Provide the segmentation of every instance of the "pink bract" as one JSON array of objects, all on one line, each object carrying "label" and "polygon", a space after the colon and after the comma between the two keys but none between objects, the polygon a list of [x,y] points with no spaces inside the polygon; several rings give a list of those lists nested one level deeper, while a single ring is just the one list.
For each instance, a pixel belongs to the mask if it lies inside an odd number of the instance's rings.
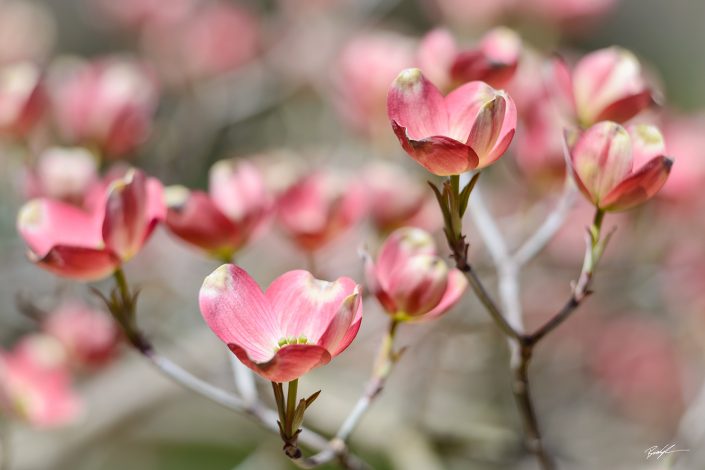
[{"label": "pink bract", "polygon": [[366,198],[361,184],[356,181],[346,180],[342,174],[325,171],[315,171],[304,176],[284,192],[277,201],[277,219],[279,224],[300,248],[307,251],[314,251],[323,247],[348,230],[361,218],[366,209]]},{"label": "pink bract", "polygon": [[607,121],[596,124],[580,135],[575,143],[570,149],[568,157],[568,165],[581,192],[598,208],[607,211],[620,211],[632,208],[648,200],[658,192],[667,180],[673,161],[664,155],[665,150],[663,138],[656,126],[644,125],[632,126],[628,131],[619,124]]},{"label": "pink bract", "polygon": [[167,207],[166,223],[171,232],[183,240],[204,250],[214,257],[220,259],[229,259],[245,244],[258,236],[266,225],[274,208],[273,198],[266,187],[262,174],[252,163],[242,160],[224,160],[215,164],[210,171],[210,186],[208,195],[202,191],[192,191],[180,186],[166,188],[165,192]]},{"label": "pink bract", "polygon": [[266,379],[275,382],[286,382],[294,380],[314,368],[324,365],[347,348],[358,332],[362,317],[362,306],[359,286],[351,279],[342,277],[333,282],[315,279],[309,272],[300,270],[287,272],[273,281],[264,293],[254,280],[240,267],[233,265],[223,265],[206,278],[200,291],[199,302],[203,318],[213,331],[245,365]]},{"label": "pink bract", "polygon": [[453,175],[488,166],[501,157],[508,147],[515,132],[517,115],[513,101],[505,92],[495,90],[483,82],[469,82],[444,97],[436,87],[424,77],[419,69],[406,69],[400,73],[389,90],[387,105],[389,118],[395,133],[405,151],[414,159],[432,173],[441,176]]},{"label": "pink bract", "polygon": [[42,356],[48,351],[37,351],[44,346],[38,344],[31,346],[21,343],[14,351],[0,353],[0,405],[8,414],[39,428],[50,428],[68,424],[77,418],[81,410],[81,404],[77,395],[73,392],[69,370],[62,363],[53,361],[47,362],[47,358]]},{"label": "pink bract", "polygon": [[145,65],[133,60],[113,57],[69,67],[58,80],[53,95],[53,103],[55,119],[64,138],[73,144],[83,145],[100,150],[104,156],[118,157],[132,151],[148,137],[157,101],[157,89],[155,81]]},{"label": "pink bract", "polygon": [[572,72],[560,58],[554,59],[553,70],[556,94],[560,99],[562,105],[578,124],[584,127],[588,127],[600,121],[608,120],[623,123],[638,114],[652,103],[651,89],[646,82],[639,61],[630,51],[617,47],[610,47],[587,54],[578,62]]},{"label": "pink bract", "polygon": [[443,260],[436,255],[436,247],[430,235],[422,229],[406,227],[394,231],[383,244],[376,263],[366,255],[366,276],[369,289],[376,296],[387,313],[396,318],[404,321],[413,320],[428,320],[436,318],[445,313],[457,303],[467,288],[467,281],[463,273],[454,268],[449,269]]},{"label": "pink bract", "polygon": [[114,321],[105,313],[77,301],[65,302],[52,312],[43,325],[45,332],[58,340],[66,350],[70,362],[74,365],[84,368],[95,368],[103,366],[115,357],[120,341],[120,333]]},{"label": "pink bract", "polygon": [[472,81],[483,81],[494,88],[502,88],[511,80],[517,68],[522,49],[522,43],[520,37],[513,31],[504,27],[498,27],[489,31],[474,48],[461,50],[450,32],[445,29],[436,29],[431,31],[422,39],[417,56],[419,66],[430,79],[434,83],[441,89],[447,89],[453,85],[457,85]]},{"label": "pink bract", "polygon": [[141,171],[131,170],[123,177],[112,182],[105,191],[95,195],[93,201],[89,201],[92,210],[85,211],[64,202],[45,198],[35,199],[25,204],[18,214],[17,223],[18,230],[28,246],[30,259],[45,269],[60,276],[81,280],[98,280],[111,274],[121,263],[130,259],[138,252],[149,237],[159,221],[164,219],[164,210],[161,184],[155,179],[146,177]]},{"label": "pink bract", "polygon": [[438,209],[437,202],[421,179],[412,178],[402,167],[382,162],[375,162],[366,166],[362,173],[368,201],[370,217],[375,226],[380,232],[385,234],[403,226],[412,226],[434,231],[442,226],[442,215]]}]

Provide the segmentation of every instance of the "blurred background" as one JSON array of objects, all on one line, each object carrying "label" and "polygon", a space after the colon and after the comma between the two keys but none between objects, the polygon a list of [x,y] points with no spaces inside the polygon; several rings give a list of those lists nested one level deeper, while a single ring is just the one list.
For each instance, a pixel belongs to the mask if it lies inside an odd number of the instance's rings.
[{"label": "blurred background", "polygon": [[[317,243],[301,243],[300,233],[313,227],[276,214],[236,251],[235,260],[264,285],[286,270],[307,267],[326,280],[345,275],[364,282],[358,248],[364,245],[374,254],[387,233],[400,225],[416,225],[435,233],[442,248],[441,221],[424,180],[433,179],[402,152],[386,117],[386,89],[401,69],[419,64],[419,42],[432,28],[447,27],[461,48],[472,49],[494,26],[508,26],[522,39],[517,75],[505,85],[519,106],[519,131],[509,152],[481,178],[484,197],[510,247],[517,248],[548,215],[561,196],[564,175],[560,124],[532,115],[531,89],[544,82],[541,62],[558,51],[572,63],[587,52],[615,44],[637,54],[659,103],[635,120],[660,124],[675,165],[669,182],[657,199],[633,212],[607,216],[605,226],[617,228],[593,285],[595,292],[574,316],[537,348],[531,370],[535,404],[548,448],[571,469],[705,469],[705,314],[705,246],[702,241],[705,171],[705,63],[703,58],[705,3],[699,0],[276,0],[70,0],[56,1],[0,0],[0,257],[1,339],[6,355],[27,344],[54,358],[76,339],[93,342],[89,360],[48,384],[59,396],[70,383],[70,405],[43,420],[16,411],[27,404],[9,403],[0,435],[12,470],[294,469],[281,453],[278,436],[168,381],[118,340],[100,303],[86,285],[59,279],[30,264],[14,223],[23,202],[38,195],[78,201],[88,185],[127,164],[139,167],[168,185],[207,190],[212,164],[224,159],[252,162],[274,199],[314,174],[325,188],[317,207],[340,224],[323,227]],[[409,347],[385,390],[351,438],[352,449],[379,469],[536,469],[534,458],[523,450],[521,424],[513,402],[506,344],[470,291],[459,305],[436,322],[401,327],[398,343]],[[161,226],[141,253],[125,267],[129,280],[140,288],[139,323],[158,349],[206,381],[234,391],[229,352],[204,324],[196,300],[203,278],[220,264]],[[362,392],[387,320],[373,296],[365,300],[363,327],[347,352],[300,381],[304,393],[324,390],[307,417],[308,426],[326,435],[333,434]],[[549,318],[566,300],[582,259],[584,230],[592,218],[590,206],[580,198],[559,233],[521,275],[524,318],[530,330]],[[471,259],[493,293],[498,276],[470,218]],[[690,451],[659,460],[646,459],[646,448],[671,444]],[[355,214],[337,214],[352,195],[365,195]],[[258,382],[263,400],[269,400],[270,384]],[[22,396],[40,395],[27,384]],[[88,325],[80,333],[67,326]],[[106,292],[109,282],[94,284]]]}]

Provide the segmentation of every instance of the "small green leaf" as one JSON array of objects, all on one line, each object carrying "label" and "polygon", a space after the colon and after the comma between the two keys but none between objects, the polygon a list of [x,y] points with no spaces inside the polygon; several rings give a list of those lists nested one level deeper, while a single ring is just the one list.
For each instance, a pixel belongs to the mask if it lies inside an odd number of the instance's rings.
[{"label": "small green leaf", "polygon": [[317,399],[321,392],[321,390],[319,390],[307,398],[306,399],[306,409],[311,406],[316,399]]},{"label": "small green leaf", "polygon": [[301,399],[298,404],[293,415],[292,422],[292,431],[300,429],[303,422],[305,412],[307,408],[306,399]]},{"label": "small green leaf", "polygon": [[469,201],[470,195],[476,184],[479,178],[480,174],[479,172],[474,175],[468,183],[463,189],[460,195],[460,201],[459,208],[461,217],[465,214]]},{"label": "small green leaf", "polygon": [[442,214],[444,220],[444,224],[447,228],[451,226],[451,217],[448,206],[447,202],[445,201],[445,197],[446,193],[444,187],[444,191],[443,196],[435,185],[429,181],[428,183],[432,189],[438,201]]}]

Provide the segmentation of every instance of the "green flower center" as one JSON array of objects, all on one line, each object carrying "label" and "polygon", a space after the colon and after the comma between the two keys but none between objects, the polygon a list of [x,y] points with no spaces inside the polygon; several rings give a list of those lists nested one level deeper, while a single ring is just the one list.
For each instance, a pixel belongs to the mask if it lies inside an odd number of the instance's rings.
[{"label": "green flower center", "polygon": [[308,342],[307,338],[303,335],[298,337],[293,337],[283,338],[278,341],[278,345],[275,349],[276,352],[283,347],[288,345],[303,344],[307,344]]}]

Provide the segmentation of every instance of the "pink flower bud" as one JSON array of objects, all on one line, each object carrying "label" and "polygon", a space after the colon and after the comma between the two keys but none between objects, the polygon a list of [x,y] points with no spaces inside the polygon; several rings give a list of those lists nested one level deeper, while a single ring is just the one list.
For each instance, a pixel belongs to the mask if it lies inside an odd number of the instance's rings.
[{"label": "pink flower bud", "polygon": [[86,211],[60,201],[45,198],[35,199],[24,205],[18,214],[17,227],[28,246],[30,259],[43,268],[60,276],[82,280],[97,280],[110,275],[120,264],[136,254],[149,237],[159,221],[165,217],[161,184],[155,179],[145,177],[142,172],[133,170],[122,178],[113,181],[105,192],[98,195],[91,205],[94,210]]},{"label": "pink flower bud", "polygon": [[522,48],[521,38],[513,31],[503,27],[493,29],[486,34],[475,48],[464,50],[460,50],[454,38],[447,29],[435,29],[428,33],[421,41],[417,55],[417,59],[419,66],[426,76],[442,90],[447,89],[454,85],[462,84],[472,81],[483,81],[495,88],[502,88],[511,80],[517,68]]},{"label": "pink flower bud", "polygon": [[314,251],[324,246],[352,227],[359,220],[366,210],[366,199],[361,185],[354,181],[346,181],[341,175],[319,171],[307,175],[302,178],[281,195],[278,200],[277,220],[281,226],[298,246],[303,250]]},{"label": "pink flower bud", "polygon": [[607,211],[620,211],[629,209],[643,203],[657,193],[665,183],[673,162],[670,158],[664,156],[664,143],[661,134],[655,126],[639,125],[631,127],[629,132],[615,122],[601,122],[591,127],[580,136],[570,150],[568,164],[578,186],[585,196],[598,208]]},{"label": "pink flower bud", "polygon": [[37,67],[29,63],[18,63],[0,69],[0,134],[8,135],[19,138],[25,138],[42,116],[46,107],[46,96],[41,81],[41,74]]},{"label": "pink flower bud", "polygon": [[154,81],[144,66],[134,61],[116,58],[112,58],[74,66],[61,78],[55,91],[53,101],[55,118],[64,137],[72,143],[97,148],[107,156],[116,157],[132,151],[148,137],[157,100],[157,89]]},{"label": "pink flower bud", "polygon": [[6,413],[39,428],[47,428],[65,425],[75,420],[81,411],[81,404],[71,387],[71,377],[67,368],[60,362],[52,360],[52,348],[58,355],[62,354],[61,346],[53,343],[51,337],[41,341],[38,337],[29,343],[24,341],[13,352],[0,353],[0,405]]},{"label": "pink flower bud", "polygon": [[206,278],[200,291],[199,299],[200,307],[204,320],[213,331],[245,365],[266,379],[275,382],[288,382],[298,378],[314,368],[324,365],[347,348],[358,332],[362,317],[362,309],[360,289],[352,279],[342,277],[331,283],[316,279],[307,271],[290,271],[275,279],[264,293],[255,282],[244,270],[234,265],[222,265]]},{"label": "pink flower bud", "polygon": [[69,362],[79,367],[86,368],[97,368],[106,364],[115,357],[119,345],[120,333],[113,320],[106,314],[79,302],[66,302],[51,313],[44,323],[44,331],[59,341],[67,352]]},{"label": "pink flower bud", "polygon": [[579,61],[571,74],[564,62],[560,59],[554,60],[554,78],[557,92],[567,110],[581,126],[587,127],[600,121],[609,120],[622,123],[630,119],[650,105],[652,101],[651,92],[643,75],[639,61],[630,51],[616,47],[610,47],[590,53]]},{"label": "pink flower bud", "polygon": [[463,273],[454,268],[449,270],[443,260],[436,255],[436,247],[430,235],[421,229],[407,227],[399,229],[392,233],[382,246],[376,264],[368,256],[366,260],[366,272],[368,287],[378,299],[387,313],[402,320],[427,320],[436,318],[445,313],[457,303],[467,287],[467,281]]},{"label": "pink flower bud", "polygon": [[451,77],[457,83],[463,83],[476,80],[481,80],[496,88],[502,88],[511,80],[517,68],[522,47],[521,38],[513,31],[504,27],[493,29],[484,36],[477,48],[459,53],[455,58],[450,70]]},{"label": "pink flower bud", "polygon": [[441,227],[442,223],[441,215],[438,209],[436,201],[428,190],[428,186],[421,181],[410,178],[408,173],[400,167],[388,163],[376,162],[367,166],[363,173],[363,177],[369,205],[370,216],[376,228],[385,234],[403,226],[411,226],[433,231]]},{"label": "pink flower bud", "polygon": [[425,78],[419,69],[406,69],[400,73],[389,90],[387,105],[389,118],[395,133],[405,151],[414,159],[432,173],[441,176],[458,174],[474,169],[486,167],[500,158],[510,144],[516,128],[516,109],[512,100],[505,92],[495,90],[484,82],[469,82],[443,97],[437,88]]},{"label": "pink flower bud", "polygon": [[28,191],[31,197],[45,197],[65,201],[81,207],[88,190],[98,183],[97,164],[96,158],[86,149],[79,147],[71,148],[53,147],[46,150],[39,155],[34,171],[30,175],[30,187]]},{"label": "pink flower bud", "polygon": [[220,259],[230,259],[242,246],[259,235],[269,219],[273,208],[273,198],[265,187],[264,180],[257,167],[246,161],[224,160],[215,164],[210,170],[210,192],[192,191],[180,186],[166,188],[165,195],[168,208],[166,222],[172,233],[187,242],[207,251],[210,255]]}]

